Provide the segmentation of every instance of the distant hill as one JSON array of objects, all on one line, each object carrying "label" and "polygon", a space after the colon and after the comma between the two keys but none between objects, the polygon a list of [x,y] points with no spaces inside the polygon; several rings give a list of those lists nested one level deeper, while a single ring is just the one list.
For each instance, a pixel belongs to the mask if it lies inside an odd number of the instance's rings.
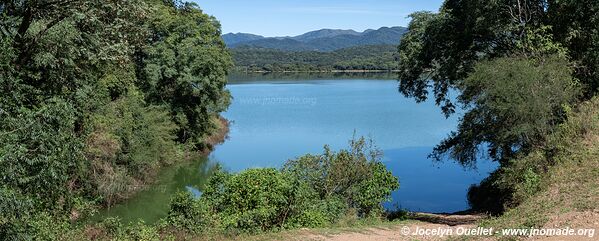
[{"label": "distant hill", "polygon": [[348,30],[328,29],[323,29],[319,30],[313,31],[294,37],[291,37],[295,40],[302,41],[308,41],[321,38],[328,38],[335,37],[341,35],[358,35],[362,34],[353,30]]},{"label": "distant hill", "polygon": [[337,50],[356,46],[377,45],[397,45],[407,30],[405,27],[384,27],[377,30],[370,29],[363,32],[358,32],[351,30],[323,29],[306,33],[298,36],[290,37],[278,37],[266,38],[262,36],[249,34],[226,34],[222,36],[229,48],[247,47],[256,48],[264,48],[275,49],[285,51],[307,51],[330,52]]},{"label": "distant hill", "polygon": [[237,70],[253,72],[261,71],[272,72],[295,71],[341,71],[364,70],[380,70],[389,71],[397,69],[397,63],[396,59],[397,49],[397,45],[366,45],[340,49],[330,52],[304,51],[300,52],[296,52],[265,48],[258,48],[245,46],[231,49]]},{"label": "distant hill", "polygon": [[258,35],[243,33],[230,33],[222,36],[223,39],[227,45],[235,45],[235,44],[247,42],[262,39],[265,37]]}]

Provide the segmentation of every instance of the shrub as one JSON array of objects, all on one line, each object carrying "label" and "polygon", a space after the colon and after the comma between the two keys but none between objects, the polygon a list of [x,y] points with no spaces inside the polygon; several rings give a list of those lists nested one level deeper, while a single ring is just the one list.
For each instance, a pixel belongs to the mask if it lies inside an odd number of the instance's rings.
[{"label": "shrub", "polygon": [[140,221],[136,224],[127,226],[123,234],[119,235],[117,239],[118,240],[153,241],[161,241],[160,237],[155,227],[146,225],[145,223]]},{"label": "shrub", "polygon": [[297,199],[302,199],[301,192],[297,192],[296,183],[289,176],[274,169],[250,169],[235,175],[229,175],[219,183],[211,182],[210,185],[217,185],[217,187],[212,189],[217,191],[207,192],[203,194],[205,199],[212,208],[221,216],[224,228],[231,230],[238,230],[251,232],[258,231],[266,231],[282,227],[289,217],[294,214]]},{"label": "shrub", "polygon": [[197,233],[202,231],[211,226],[210,214],[205,202],[196,201],[190,192],[178,192],[171,201],[168,215],[166,218],[166,222],[177,228],[191,231]]},{"label": "shrub", "polygon": [[358,189],[354,198],[355,203],[359,210],[366,215],[372,214],[372,211],[382,211],[381,203],[385,201],[389,201],[389,197],[393,191],[399,188],[399,183],[397,177],[393,176],[391,172],[387,170],[383,163],[377,162],[371,164],[371,177],[359,183],[356,188]]},{"label": "shrub", "polygon": [[399,189],[399,183],[397,178],[392,175],[380,160],[382,152],[375,147],[371,141],[367,141],[363,138],[350,140],[350,149],[337,152],[331,151],[329,147],[325,145],[325,150],[323,154],[319,155],[306,155],[294,160],[288,161],[284,166],[283,171],[288,172],[296,178],[305,182],[318,193],[321,199],[327,199],[331,197],[337,197],[341,198],[345,201],[348,208],[356,208],[359,215],[365,216],[375,209],[380,209],[381,202],[386,201],[393,190]]},{"label": "shrub", "polygon": [[106,105],[90,118],[91,133],[87,136],[85,152],[89,165],[88,173],[91,178],[85,180],[91,193],[102,198],[104,203],[108,205],[125,198],[135,189],[134,184],[144,182],[160,167],[171,163],[180,157],[174,134],[176,127],[170,119],[169,113],[163,108],[156,106],[146,106],[140,93],[132,87],[127,93]]},{"label": "shrub", "polygon": [[22,237],[26,236],[26,227],[25,229],[26,220],[29,218],[34,207],[34,204],[32,200],[11,189],[0,187],[0,213],[3,215],[0,215],[0,237],[5,237],[13,239],[25,239]]},{"label": "shrub", "polygon": [[188,193],[180,193],[172,199],[167,224],[194,232],[206,231],[208,227],[231,233],[239,232],[252,233],[277,230],[283,228],[320,227],[338,222],[343,217],[347,217],[350,210],[357,210],[350,215],[352,219],[382,214],[381,202],[387,200],[392,191],[398,188],[397,178],[392,175],[379,160],[381,152],[372,147],[372,143],[367,143],[364,138],[350,141],[351,149],[334,153],[325,146],[325,154],[317,156],[307,155],[288,162],[283,170],[270,168],[256,169],[249,169],[236,174],[229,174],[218,169],[209,180],[200,198],[196,200]]},{"label": "shrub", "polygon": [[63,217],[55,215],[46,211],[40,211],[36,206],[36,201],[27,196],[22,195],[18,192],[4,187],[0,187],[0,237],[4,240],[35,240],[43,237],[44,240],[61,240],[64,234],[69,230],[70,226],[67,220]]}]

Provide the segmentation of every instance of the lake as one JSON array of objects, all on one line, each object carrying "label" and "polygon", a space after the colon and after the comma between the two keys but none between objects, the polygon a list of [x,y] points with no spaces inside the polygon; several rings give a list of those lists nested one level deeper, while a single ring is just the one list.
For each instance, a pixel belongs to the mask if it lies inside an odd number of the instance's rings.
[{"label": "lake", "polygon": [[329,145],[335,150],[346,147],[353,135],[370,137],[384,153],[383,162],[400,180],[400,189],[392,194],[392,201],[384,205],[389,208],[398,207],[414,211],[437,212],[454,212],[468,209],[466,194],[470,185],[478,183],[498,166],[487,160],[480,160],[476,169],[465,169],[452,161],[434,162],[427,158],[434,146],[456,129],[460,113],[446,119],[433,101],[418,104],[412,99],[403,97],[397,90],[398,86],[393,74],[322,74],[316,75],[297,74],[293,75],[232,75],[228,87],[234,99],[228,111],[222,115],[232,122],[228,140],[216,148],[209,158],[169,168],[160,175],[157,185],[143,192],[127,202],[102,212],[101,216],[119,216],[125,221],[132,221],[139,218],[152,223],[168,212],[168,197],[178,190],[189,190],[197,194],[216,163],[222,164],[226,170],[237,172],[248,168],[279,167],[287,160],[309,153],[321,153],[324,145]]}]

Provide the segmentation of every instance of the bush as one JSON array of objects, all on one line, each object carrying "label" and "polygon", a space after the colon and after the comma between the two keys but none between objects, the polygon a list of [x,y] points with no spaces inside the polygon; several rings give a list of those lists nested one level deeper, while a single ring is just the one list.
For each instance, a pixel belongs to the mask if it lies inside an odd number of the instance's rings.
[{"label": "bush", "polygon": [[125,198],[136,189],[134,183],[142,183],[152,176],[159,167],[170,164],[180,157],[174,134],[176,127],[170,119],[169,113],[165,109],[158,106],[146,106],[140,93],[132,88],[122,96],[106,105],[90,118],[90,133],[87,138],[85,152],[86,156],[89,161],[89,167],[88,171],[90,178],[85,180],[91,193],[102,198],[104,203],[109,206],[113,203]]},{"label": "bush", "polygon": [[382,214],[381,203],[387,200],[392,191],[398,188],[397,178],[392,175],[379,160],[380,152],[362,138],[350,142],[352,148],[334,153],[326,147],[323,155],[307,155],[288,162],[283,170],[270,168],[246,170],[236,174],[228,174],[218,169],[209,180],[201,197],[195,201],[188,192],[179,194],[172,200],[167,223],[175,227],[195,232],[205,231],[210,228],[231,233],[241,232],[252,233],[303,227],[320,227],[338,222],[341,217],[346,217],[349,210],[358,210],[352,214],[352,219]]},{"label": "bush", "polygon": [[205,204],[205,202],[196,201],[190,192],[178,192],[171,201],[168,215],[166,218],[166,222],[177,228],[191,231],[195,233],[198,233],[204,230],[208,227],[214,227],[210,215],[208,208]]},{"label": "bush", "polygon": [[392,175],[380,160],[382,152],[375,147],[371,141],[367,141],[363,138],[350,140],[350,149],[337,152],[331,151],[329,147],[325,145],[325,152],[320,155],[306,155],[294,160],[288,161],[284,166],[283,171],[288,172],[296,178],[305,182],[318,193],[321,199],[327,199],[331,197],[338,197],[344,200],[348,208],[356,208],[360,216],[367,216],[373,211],[381,208],[381,203],[387,200],[392,191],[399,188],[399,183],[397,178]]},{"label": "bush", "polygon": [[131,240],[150,241],[167,240],[165,239],[161,239],[157,226],[150,226],[146,225],[143,221],[138,221],[137,223],[130,225],[123,225],[119,218],[107,218],[101,221],[96,228],[101,230],[99,238],[98,236],[91,238],[89,236],[85,237],[89,239],[112,240]]},{"label": "bush", "polygon": [[43,237],[44,240],[61,240],[70,227],[68,221],[63,217],[57,216],[45,211],[39,211],[36,206],[36,202],[32,199],[8,188],[0,187],[0,221],[0,236],[4,240],[35,240]]},{"label": "bush", "polygon": [[302,185],[288,175],[275,169],[250,169],[234,175],[228,175],[220,182],[210,182],[210,191],[205,192],[202,197],[219,215],[222,221],[223,227],[228,230],[238,230],[246,232],[265,231],[281,228],[290,218],[298,214],[298,212],[311,195],[309,191],[301,190]]},{"label": "bush", "polygon": [[276,230],[284,228],[305,227],[317,227],[329,223],[331,219],[327,216],[331,210],[339,210],[328,206],[321,202],[315,192],[308,186],[288,174],[272,168],[251,169],[235,174],[228,174],[219,170],[211,177],[200,198],[196,200],[188,193],[178,193],[171,202],[171,207],[166,221],[170,225],[196,233],[210,229],[232,233],[253,233]]},{"label": "bush", "polygon": [[34,207],[34,204],[32,200],[24,196],[19,193],[7,188],[1,187],[0,190],[0,213],[3,215],[0,215],[0,237],[7,237],[13,239],[24,239],[26,230],[25,225]]}]

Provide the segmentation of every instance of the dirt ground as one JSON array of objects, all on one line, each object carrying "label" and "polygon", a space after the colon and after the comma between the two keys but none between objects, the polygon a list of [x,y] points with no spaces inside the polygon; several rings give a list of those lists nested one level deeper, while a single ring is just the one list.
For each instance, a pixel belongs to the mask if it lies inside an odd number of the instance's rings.
[{"label": "dirt ground", "polygon": [[[417,221],[385,227],[364,229],[356,231],[344,231],[336,233],[308,233],[287,240],[341,241],[383,241],[442,240],[463,240],[459,237],[469,237],[456,235],[457,232],[464,232],[464,230],[482,230],[475,224],[486,216],[480,215],[449,215],[437,214],[417,213],[413,218]],[[551,218],[551,221],[542,228],[561,228],[565,227],[580,228],[593,228],[599,232],[599,213],[595,212],[586,212],[582,213],[572,213]],[[574,241],[599,240],[599,233],[594,233],[595,237],[579,236],[556,236],[552,237],[546,236],[540,236],[525,238],[519,238],[519,240],[527,240]],[[418,230],[439,230],[439,232],[450,229],[454,232],[454,235],[429,234],[419,233]],[[472,240],[498,240],[497,236],[476,235]]]},{"label": "dirt ground", "polygon": [[[450,229],[454,232],[458,232],[458,230],[476,229],[475,223],[485,217],[481,215],[450,215],[436,214],[416,213],[413,218],[418,221],[404,224],[398,224],[397,226],[381,228],[371,228],[353,232],[344,232],[337,234],[311,234],[301,238],[304,240],[349,241],[372,241],[370,240],[383,241],[424,240],[445,240],[451,237],[446,234],[440,234],[446,230]],[[437,235],[426,235],[423,230],[438,230]]]}]

